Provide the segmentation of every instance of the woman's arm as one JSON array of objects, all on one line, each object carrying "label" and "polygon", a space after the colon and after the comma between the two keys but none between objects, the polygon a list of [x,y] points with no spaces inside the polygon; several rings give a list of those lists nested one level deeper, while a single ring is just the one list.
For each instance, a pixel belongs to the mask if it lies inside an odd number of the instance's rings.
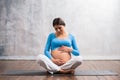
[{"label": "woman's arm", "polygon": [[71,53],[76,56],[79,56],[80,54],[80,53],[77,46],[74,36],[70,35],[70,38],[72,43],[72,47],[63,46],[58,49],[59,50],[65,52]]},{"label": "woman's arm", "polygon": [[73,55],[78,56],[80,55],[80,53],[77,46],[76,41],[74,37],[74,36],[71,37],[72,43],[72,48],[73,48],[71,52]]},{"label": "woman's arm", "polygon": [[48,38],[47,39],[46,45],[44,50],[44,54],[50,59],[52,58],[50,51],[51,43],[52,34],[49,34]]}]

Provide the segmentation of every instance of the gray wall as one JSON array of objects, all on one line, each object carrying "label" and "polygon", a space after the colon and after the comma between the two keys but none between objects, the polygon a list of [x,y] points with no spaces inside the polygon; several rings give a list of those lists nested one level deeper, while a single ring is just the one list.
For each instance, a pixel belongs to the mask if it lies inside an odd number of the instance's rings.
[{"label": "gray wall", "polygon": [[39,54],[43,54],[43,52],[46,40],[49,33],[54,32],[54,30],[52,26],[52,20],[56,17],[60,17],[64,19],[67,25],[66,28],[68,32],[73,34],[75,36],[80,52],[84,59],[120,59],[120,7],[120,1],[118,0],[0,0],[0,59],[34,59],[35,56]]}]

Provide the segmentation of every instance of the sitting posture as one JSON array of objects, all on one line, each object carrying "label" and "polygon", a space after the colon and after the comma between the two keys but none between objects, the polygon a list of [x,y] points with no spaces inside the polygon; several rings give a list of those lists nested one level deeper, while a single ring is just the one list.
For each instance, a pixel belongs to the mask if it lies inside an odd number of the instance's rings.
[{"label": "sitting posture", "polygon": [[80,53],[77,47],[77,45],[75,39],[73,35],[68,33],[65,29],[65,22],[60,18],[55,18],[53,21],[53,26],[55,30],[55,32],[54,33],[50,33],[48,37],[44,51],[44,55],[42,54],[38,55],[37,60],[38,64],[40,64],[40,66],[44,67],[48,72],[52,74],[55,73],[59,72],[60,73],[73,73],[76,68],[82,63],[82,56],[81,58]]}]

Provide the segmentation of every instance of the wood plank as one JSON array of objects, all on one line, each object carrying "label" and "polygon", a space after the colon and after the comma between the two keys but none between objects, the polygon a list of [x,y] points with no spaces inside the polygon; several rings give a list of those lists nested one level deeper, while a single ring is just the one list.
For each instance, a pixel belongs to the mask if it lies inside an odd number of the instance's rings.
[{"label": "wood plank", "polygon": [[[48,79],[53,80],[51,79],[55,80],[59,79],[60,80],[120,80],[120,61],[84,61],[82,65],[78,67],[81,70],[112,70],[117,72],[118,74],[119,72],[119,76],[46,76],[48,75],[44,76],[26,76],[28,77],[24,76],[0,76],[0,80],[46,80]],[[37,61],[0,61],[0,73],[1,73],[8,70],[36,70],[45,69],[41,67],[35,62]]]},{"label": "wood plank", "polygon": [[[113,63],[117,61],[108,61],[110,62],[106,61],[95,61],[91,63],[93,64],[91,65],[94,65],[94,69],[99,70],[108,70],[117,71],[115,69],[119,70],[120,65],[119,67],[116,67],[115,63]],[[99,76],[98,78],[101,80],[118,80],[118,77],[120,76]],[[117,66],[118,66],[118,65],[117,64]]]}]

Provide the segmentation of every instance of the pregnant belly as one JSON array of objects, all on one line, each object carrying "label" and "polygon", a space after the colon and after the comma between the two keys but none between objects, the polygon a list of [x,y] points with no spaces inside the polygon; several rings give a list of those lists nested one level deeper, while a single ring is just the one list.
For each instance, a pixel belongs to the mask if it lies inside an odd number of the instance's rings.
[{"label": "pregnant belly", "polygon": [[58,59],[60,59],[64,61],[64,62],[68,62],[66,61],[70,60],[71,56],[70,53],[60,51],[56,50],[55,50],[51,52],[53,53],[52,54],[53,58]]}]

